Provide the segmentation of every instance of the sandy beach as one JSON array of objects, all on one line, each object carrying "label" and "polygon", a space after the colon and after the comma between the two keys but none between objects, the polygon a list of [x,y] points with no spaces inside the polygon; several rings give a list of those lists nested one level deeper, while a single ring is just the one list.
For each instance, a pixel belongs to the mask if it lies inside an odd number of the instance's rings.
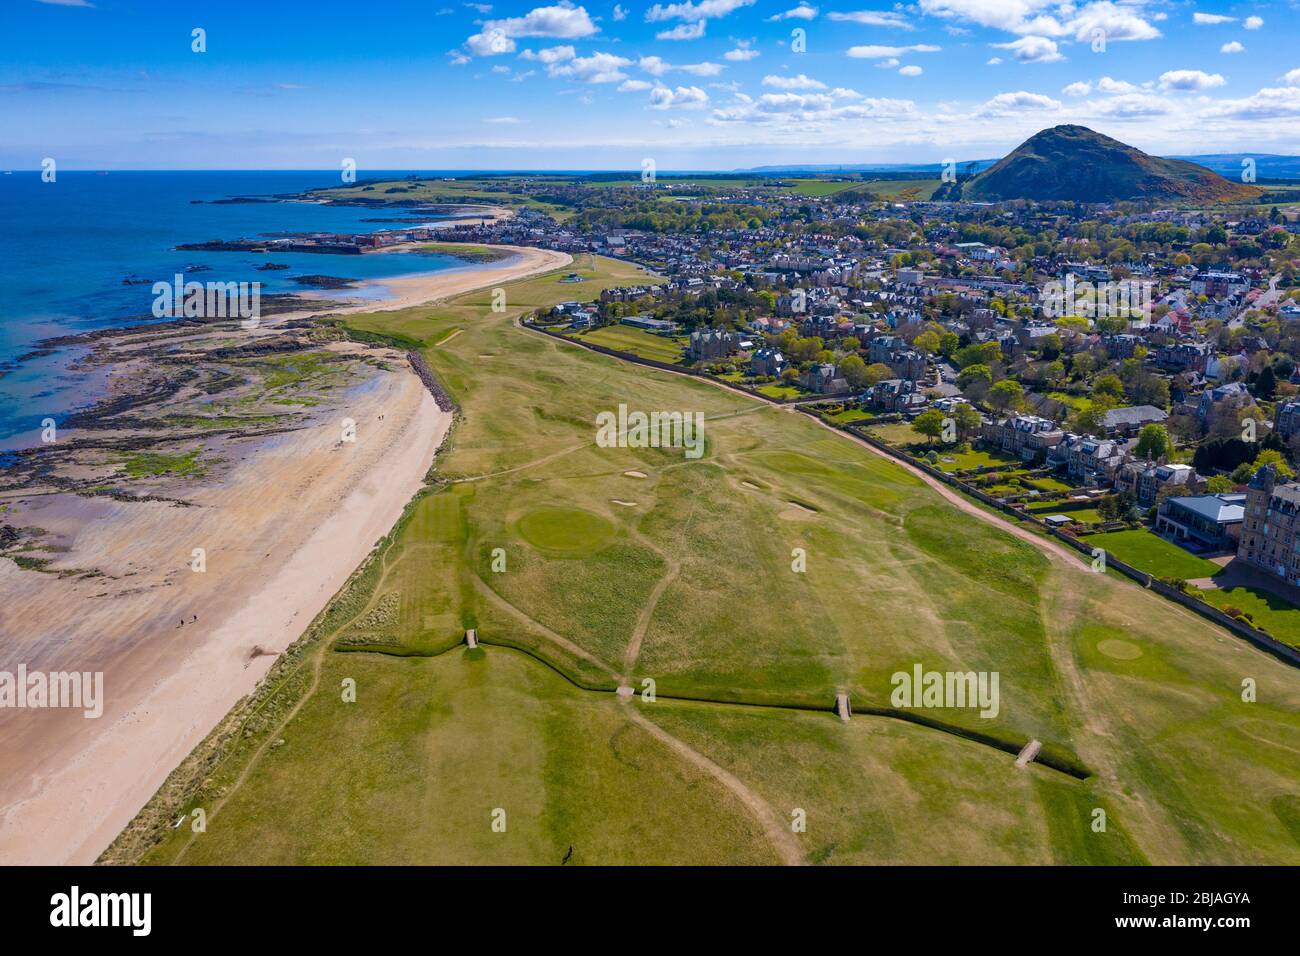
[{"label": "sandy beach", "polygon": [[[105,676],[103,716],[86,720],[79,710],[5,709],[0,718],[0,864],[90,864],[145,804],[169,774],[241,698],[252,691],[280,653],[297,638],[391,527],[420,486],[451,423],[399,352],[333,342],[338,367],[348,370],[329,399],[285,428],[221,446],[224,458],[209,474],[164,486],[154,501],[68,494],[55,487],[2,496],[15,524],[39,528],[56,556],[41,572],[0,559],[0,670],[99,671]],[[512,249],[518,255],[498,265],[389,280],[394,299],[344,309],[348,312],[406,308],[561,267],[569,256],[538,249]],[[266,323],[265,336],[298,315],[281,315]],[[342,440],[345,418],[355,422],[355,441]],[[195,548],[203,548],[206,569],[192,570]]]}]

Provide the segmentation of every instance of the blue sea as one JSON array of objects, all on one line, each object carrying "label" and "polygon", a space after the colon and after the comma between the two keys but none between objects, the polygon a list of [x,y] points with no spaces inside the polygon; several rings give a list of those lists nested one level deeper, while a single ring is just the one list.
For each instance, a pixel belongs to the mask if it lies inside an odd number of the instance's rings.
[{"label": "blue sea", "polygon": [[[291,281],[296,276],[314,273],[369,281],[464,266],[464,262],[443,256],[401,253],[344,255],[175,251],[177,244],[256,237],[268,233],[321,231],[354,233],[402,228],[402,223],[366,223],[367,218],[413,216],[410,211],[327,206],[297,202],[215,204],[211,201],[240,196],[268,197],[341,184],[338,171],[215,172],[58,172],[55,183],[42,182],[39,172],[0,173],[0,398],[0,447],[14,445],[14,436],[32,432],[46,416],[60,422],[69,412],[94,402],[97,379],[67,369],[77,354],[67,351],[17,362],[44,338],[152,320],[152,282],[169,281],[188,267],[207,266],[188,277],[194,281],[260,281],[263,293],[318,291]],[[255,267],[270,261],[289,265],[288,271],[257,271]],[[407,173],[368,173],[366,178],[399,178]],[[123,284],[128,276],[149,281],[141,284]],[[332,294],[356,298],[356,288]]]}]

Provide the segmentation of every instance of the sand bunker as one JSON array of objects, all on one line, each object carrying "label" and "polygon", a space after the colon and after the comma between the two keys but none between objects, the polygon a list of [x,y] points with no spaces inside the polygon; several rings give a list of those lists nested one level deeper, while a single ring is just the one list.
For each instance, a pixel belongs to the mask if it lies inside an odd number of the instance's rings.
[{"label": "sand bunker", "polygon": [[644,479],[648,477],[646,473],[634,470],[624,471],[624,476],[640,479]]}]

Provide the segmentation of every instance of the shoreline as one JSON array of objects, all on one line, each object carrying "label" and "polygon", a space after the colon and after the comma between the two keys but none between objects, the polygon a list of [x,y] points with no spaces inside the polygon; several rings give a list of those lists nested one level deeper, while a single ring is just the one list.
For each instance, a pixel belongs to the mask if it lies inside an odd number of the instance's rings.
[{"label": "shoreline", "polygon": [[[103,670],[106,700],[103,719],[88,721],[66,711],[2,711],[8,744],[0,756],[0,864],[91,864],[161,787],[169,775],[267,673],[280,653],[297,639],[390,530],[423,484],[452,422],[399,351],[376,349],[359,353],[368,378],[341,396],[342,406],[312,415],[301,430],[265,437],[217,481],[201,483],[191,508],[141,500],[127,504],[95,498],[62,503],[72,513],[56,514],[55,500],[73,498],[65,493],[26,495],[55,517],[41,526],[63,527],[74,545],[54,563],[76,568],[100,556],[116,574],[67,578],[19,568],[0,559],[0,587],[17,598],[0,609],[0,624],[18,639],[5,656],[35,669]],[[285,324],[305,318],[409,308],[559,268],[571,260],[567,253],[501,246],[520,254],[502,264],[400,278],[394,299],[323,312],[284,313],[264,322],[260,334],[273,337]],[[188,558],[195,539],[210,545],[208,574],[189,574]],[[355,447],[337,442],[337,413],[360,421]],[[135,579],[117,595],[98,594],[127,576]],[[381,353],[382,371],[369,370],[375,352]],[[198,622],[176,625],[192,613]]]}]

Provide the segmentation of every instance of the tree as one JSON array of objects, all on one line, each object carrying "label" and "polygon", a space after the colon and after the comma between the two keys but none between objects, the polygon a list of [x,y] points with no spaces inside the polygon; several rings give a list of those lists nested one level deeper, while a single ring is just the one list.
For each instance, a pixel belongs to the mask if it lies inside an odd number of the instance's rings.
[{"label": "tree", "polygon": [[1164,425],[1153,423],[1145,426],[1141,429],[1134,453],[1137,458],[1153,461],[1168,457],[1173,451],[1173,444]]},{"label": "tree", "polygon": [[1094,398],[1101,398],[1108,397],[1117,402],[1124,398],[1124,389],[1122,381],[1116,376],[1112,374],[1098,376],[1093,385],[1092,393]]},{"label": "tree", "polygon": [[932,331],[928,330],[916,336],[912,343],[913,347],[927,356],[939,351],[940,345],[939,336]]},{"label": "tree", "polygon": [[1271,365],[1265,365],[1261,371],[1256,382],[1255,390],[1256,396],[1266,401],[1270,401],[1275,397],[1277,385],[1276,376]]},{"label": "tree", "polygon": [[957,404],[953,410],[953,415],[959,436],[965,437],[977,431],[982,423],[982,417],[976,408],[968,404]]},{"label": "tree", "polygon": [[982,364],[975,364],[965,367],[958,375],[957,384],[963,391],[969,388],[974,382],[979,382],[987,386],[992,384],[992,375],[989,366]]},{"label": "tree", "polygon": [[891,377],[893,373],[891,368],[887,365],[883,363],[875,363],[866,367],[865,373],[864,385],[868,386],[872,386]]},{"label": "tree", "polygon": [[867,383],[867,366],[863,359],[857,354],[849,354],[839,364],[840,373],[851,387],[855,389],[863,388]]},{"label": "tree", "polygon": [[1206,480],[1205,489],[1208,494],[1215,494],[1228,493],[1232,491],[1234,487],[1233,482],[1227,476],[1215,475]]},{"label": "tree", "polygon": [[927,437],[927,444],[931,443],[942,434],[945,422],[945,416],[937,409],[932,408],[924,411],[912,422],[913,429]]},{"label": "tree", "polygon": [[1009,411],[1019,409],[1024,402],[1024,391],[1020,383],[1010,379],[1005,379],[996,383],[989,389],[987,397],[989,404],[999,411]]}]

